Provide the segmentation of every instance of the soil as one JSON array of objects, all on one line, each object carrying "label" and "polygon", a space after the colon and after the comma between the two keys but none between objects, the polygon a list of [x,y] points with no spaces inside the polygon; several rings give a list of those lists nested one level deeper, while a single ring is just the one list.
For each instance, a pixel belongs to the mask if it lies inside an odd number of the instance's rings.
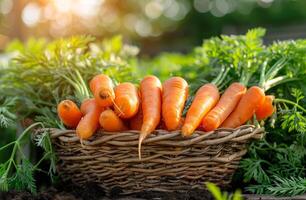
[{"label": "soil", "polygon": [[164,200],[213,200],[212,196],[207,191],[203,190],[192,190],[188,192],[171,192],[173,193],[165,192],[157,192],[149,191],[137,193],[128,196],[124,196],[120,195],[120,189],[115,187],[108,198],[103,190],[103,189],[95,184],[87,184],[84,189],[77,186],[68,183],[66,184],[62,184],[54,187],[50,187],[39,192],[35,195],[25,191],[20,192],[16,191],[12,191],[5,193],[0,193],[0,199],[3,200],[108,200],[112,199],[127,200],[143,200],[147,199]]}]

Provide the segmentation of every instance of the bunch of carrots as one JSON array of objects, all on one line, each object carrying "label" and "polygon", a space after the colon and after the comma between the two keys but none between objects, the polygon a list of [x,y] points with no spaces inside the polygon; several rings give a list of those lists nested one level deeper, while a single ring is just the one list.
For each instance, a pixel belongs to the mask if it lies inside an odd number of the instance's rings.
[{"label": "bunch of carrots", "polygon": [[206,84],[199,88],[186,114],[185,119],[182,115],[188,95],[188,84],[182,77],[173,77],[167,80],[162,84],[158,78],[154,76],[146,76],[141,82],[139,88],[131,83],[120,83],[115,87],[111,79],[105,75],[101,74],[94,77],[89,83],[93,98],[83,101],[80,108],[70,100],[63,100],[58,105],[58,115],[64,125],[70,128],[75,128],[78,136],[81,140],[88,139],[100,128],[107,132],[118,132],[130,129],[140,131],[139,140],[139,152],[144,139],[157,128],[164,129],[171,131],[177,130],[181,130],[182,136],[187,137],[191,135],[196,130],[212,131],[220,127],[227,128],[235,128],[244,124],[255,116],[257,120],[263,120],[272,115],[274,111],[273,101],[274,97],[270,95],[266,96],[263,89],[257,86],[253,86],[248,89],[240,83],[236,82],[231,84],[221,95],[216,85],[212,83]]}]

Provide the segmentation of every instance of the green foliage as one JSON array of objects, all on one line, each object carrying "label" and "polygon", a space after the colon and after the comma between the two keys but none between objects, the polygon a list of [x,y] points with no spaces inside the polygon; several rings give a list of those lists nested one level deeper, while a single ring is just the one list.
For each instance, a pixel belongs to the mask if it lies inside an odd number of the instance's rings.
[{"label": "green foliage", "polygon": [[12,177],[10,178],[9,179],[9,188],[13,188],[18,191],[27,190],[31,192],[32,193],[36,193],[37,188],[36,187],[34,177],[34,170],[35,172],[34,166],[28,161],[30,160],[24,159],[20,164],[16,166],[16,171]]},{"label": "green foliage", "polygon": [[19,191],[23,190],[27,190],[33,193],[36,193],[36,186],[34,178],[34,174],[37,170],[42,171],[39,168],[40,163],[46,159],[51,159],[49,174],[52,177],[55,172],[55,155],[53,151],[51,141],[47,133],[43,133],[42,136],[36,138],[36,143],[44,149],[46,154],[42,157],[34,166],[30,161],[24,154],[22,149],[25,139],[29,138],[28,135],[34,127],[40,126],[43,127],[43,123],[34,123],[25,130],[15,141],[11,142],[0,148],[0,152],[8,148],[12,147],[10,154],[10,158],[4,162],[0,164],[0,190],[4,191],[8,191],[10,189],[14,189]]},{"label": "green foliage", "polygon": [[276,176],[273,177],[273,181],[271,184],[261,185],[253,185],[249,187],[248,188],[249,191],[253,193],[259,193],[257,194],[268,193],[277,196],[293,196],[306,193],[306,179],[301,177],[295,177],[283,178]]},{"label": "green foliage", "polygon": [[245,169],[247,169],[244,174],[244,179],[245,181],[249,181],[253,179],[254,177],[254,180],[260,183],[268,183],[270,182],[270,178],[269,177],[263,169],[262,165],[265,164],[270,164],[263,160],[256,158],[245,158],[241,163],[241,167]]},{"label": "green foliage", "polygon": [[48,43],[43,40],[37,40],[31,39],[24,45],[17,41],[13,42],[7,49],[8,52],[15,52],[16,56],[11,62],[10,67],[5,69],[0,82],[4,86],[3,90],[9,96],[18,98],[18,104],[16,104],[16,109],[23,117],[28,116],[42,122],[47,126],[52,127],[56,127],[61,126],[57,120],[55,108],[58,102],[63,99],[69,98],[79,103],[84,99],[90,97],[87,84],[94,75],[101,73],[108,74],[113,78],[115,82],[130,81],[135,81],[134,75],[136,59],[133,57],[139,52],[136,47],[123,44],[121,36],[117,36],[110,39],[99,42],[95,41],[95,38],[88,36],[75,36],[68,39],[59,39]]},{"label": "green foliage", "polygon": [[243,199],[240,190],[236,190],[234,194],[229,194],[225,192],[222,193],[222,192],[215,184],[211,183],[207,182],[209,183],[206,183],[206,186],[208,190],[213,196],[215,200],[241,200]]},{"label": "green foliage", "polygon": [[16,116],[13,111],[16,103],[17,98],[8,98],[0,97],[0,128],[2,127],[6,128],[10,126],[13,126],[15,122],[16,118]]},{"label": "green foliage", "polygon": [[285,195],[289,196],[293,195],[302,194],[305,190],[305,185],[303,181],[306,174],[306,150],[305,135],[306,125],[305,121],[306,117],[306,113],[303,107],[299,104],[304,97],[301,91],[293,88],[291,94],[295,101],[276,99],[278,110],[278,115],[281,115],[276,120],[276,128],[266,126],[268,133],[266,139],[252,144],[249,149],[248,157],[241,161],[241,168],[243,171],[245,183],[251,183],[247,188],[250,192],[262,194],[262,193],[266,193],[274,195]]},{"label": "green foliage", "polygon": [[47,42],[45,39],[41,38],[42,39],[29,38],[26,43],[21,42],[21,41],[16,39],[12,41],[6,46],[5,51],[5,52],[10,53],[25,53],[29,54],[36,53],[43,50],[47,44]]},{"label": "green foliage", "polygon": [[53,176],[56,172],[56,163],[57,159],[55,155],[51,140],[50,136],[48,131],[44,131],[44,132],[40,134],[35,136],[34,140],[36,145],[39,147],[43,148],[44,152],[44,155],[42,160],[46,159],[50,161],[50,163],[48,173],[53,181]]},{"label": "green foliage", "polygon": [[306,117],[304,116],[302,111],[300,111],[298,105],[303,98],[304,100],[304,95],[303,95],[301,90],[294,88],[293,88],[291,93],[293,97],[295,97],[296,100],[293,108],[290,110],[286,104],[284,104],[285,109],[280,106],[280,109],[282,113],[286,113],[282,116],[282,122],[281,127],[284,129],[288,129],[288,132],[296,131],[302,134],[306,134]]}]

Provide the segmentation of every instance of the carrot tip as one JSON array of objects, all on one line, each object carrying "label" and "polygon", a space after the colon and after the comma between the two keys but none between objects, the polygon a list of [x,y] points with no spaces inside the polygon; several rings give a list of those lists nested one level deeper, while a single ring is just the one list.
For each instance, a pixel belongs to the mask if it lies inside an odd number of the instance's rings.
[{"label": "carrot tip", "polygon": [[80,143],[82,148],[84,148],[84,145],[83,140],[84,139],[80,138]]},{"label": "carrot tip", "polygon": [[142,143],[146,136],[145,135],[141,133],[139,137],[138,152],[139,160],[141,160],[141,149]]},{"label": "carrot tip", "polygon": [[182,127],[182,135],[183,137],[187,137],[191,135],[193,131],[192,132],[192,127],[187,125],[186,125]]}]

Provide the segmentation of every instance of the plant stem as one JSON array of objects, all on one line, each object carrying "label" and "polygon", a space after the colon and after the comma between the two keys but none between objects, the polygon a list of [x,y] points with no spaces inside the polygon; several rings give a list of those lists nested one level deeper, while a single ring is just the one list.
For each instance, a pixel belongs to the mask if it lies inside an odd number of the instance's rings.
[{"label": "plant stem", "polygon": [[306,113],[306,109],[301,106],[298,104],[292,101],[285,99],[281,99],[278,98],[274,99],[275,104],[276,103],[281,102],[293,105],[294,106],[295,106],[301,110]]},{"label": "plant stem", "polygon": [[44,127],[43,123],[39,122],[37,122],[33,124],[26,128],[23,132],[18,138],[16,141],[18,144],[22,139],[28,132],[29,131],[33,128],[39,125],[42,125],[40,126]]},{"label": "plant stem", "polygon": [[223,72],[221,77],[219,81],[216,83],[216,85],[218,88],[221,84],[222,86],[222,84],[224,81],[224,80],[226,77],[230,69],[228,68],[226,68],[224,72]]},{"label": "plant stem", "polygon": [[225,67],[222,65],[221,69],[217,77],[213,80],[210,82],[216,85],[222,76],[223,72],[225,71]]},{"label": "plant stem", "polygon": [[48,156],[49,156],[50,152],[47,153],[35,164],[34,169],[35,171],[37,168],[44,159]]},{"label": "plant stem", "polygon": [[264,88],[265,82],[266,81],[265,76],[266,67],[268,62],[267,63],[267,59],[263,64],[262,67],[260,77],[259,87]]},{"label": "plant stem", "polygon": [[290,78],[287,76],[279,76],[279,77],[272,79],[266,82],[263,88],[264,88],[265,91],[267,91],[272,88],[276,86],[287,82],[300,80],[300,78]]},{"label": "plant stem", "polygon": [[83,78],[78,70],[75,70],[78,77],[79,78],[82,85],[85,91],[84,90],[85,94],[85,98],[87,99],[90,98],[90,94],[87,86]]},{"label": "plant stem", "polygon": [[266,74],[266,80],[269,80],[275,77],[275,76],[278,72],[279,71],[284,67],[287,62],[287,59],[283,57],[284,58],[279,59],[268,71]]},{"label": "plant stem", "polygon": [[218,85],[218,89],[221,90],[232,80],[229,79],[225,81],[224,80],[222,84]]},{"label": "plant stem", "polygon": [[[42,125],[42,126],[44,125],[40,122],[38,122],[33,124],[23,131],[23,132],[13,143],[14,145],[13,150],[8,161],[7,160],[8,164],[8,165],[4,174],[3,175],[4,178],[6,178],[10,171],[12,164],[16,165],[15,164],[15,161],[14,161],[17,150],[20,148],[20,145],[19,145],[24,136],[28,133],[28,131],[32,129],[33,128],[38,125]],[[10,145],[6,145],[7,148]]]},{"label": "plant stem", "polygon": [[14,161],[14,159],[17,149],[18,145],[16,145],[18,140],[16,140],[15,143],[12,153],[8,161],[8,167],[6,169],[5,173],[3,174],[3,178],[4,177],[6,178],[9,172],[10,172],[11,166]]},{"label": "plant stem", "polygon": [[6,148],[10,146],[16,142],[17,141],[12,141],[14,142],[11,142],[0,148],[0,152],[1,151]]}]

